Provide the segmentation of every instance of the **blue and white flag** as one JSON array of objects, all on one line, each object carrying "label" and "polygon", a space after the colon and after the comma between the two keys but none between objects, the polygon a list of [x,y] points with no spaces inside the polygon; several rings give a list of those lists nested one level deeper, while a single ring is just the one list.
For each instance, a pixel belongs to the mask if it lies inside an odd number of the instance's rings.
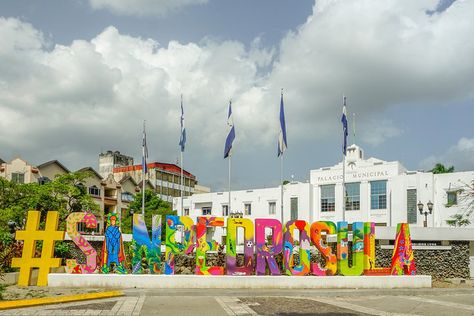
[{"label": "blue and white flag", "polygon": [[225,144],[224,155],[224,159],[230,156],[231,154],[232,144],[235,138],[235,130],[233,122],[231,105],[231,101],[230,100],[229,106],[227,124],[229,127],[229,133],[227,136]]},{"label": "blue and white flag", "polygon": [[284,110],[283,93],[281,94],[280,115],[280,130],[278,142],[278,154],[277,156],[283,155],[284,151],[288,148],[287,147],[286,128]]},{"label": "blue and white flag", "polygon": [[346,105],[346,98],[347,97],[343,96],[343,108],[341,121],[343,126],[343,148],[342,146],[343,155],[346,155],[347,150],[347,146],[348,126],[347,116]]},{"label": "blue and white flag", "polygon": [[186,131],[184,121],[184,112],[182,98],[181,96],[181,132],[179,144],[181,149],[181,152],[184,152],[185,148],[186,138]]},{"label": "blue and white flag", "polygon": [[147,164],[148,153],[146,139],[145,123],[144,121],[143,128],[143,132],[142,151],[142,169],[144,173],[147,173],[148,169]]}]

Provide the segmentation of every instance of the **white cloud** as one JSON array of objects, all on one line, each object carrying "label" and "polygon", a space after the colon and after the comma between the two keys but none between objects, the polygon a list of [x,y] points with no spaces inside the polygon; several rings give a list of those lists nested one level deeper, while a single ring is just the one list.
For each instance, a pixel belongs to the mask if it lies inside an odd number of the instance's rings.
[{"label": "white cloud", "polygon": [[[202,148],[204,152],[212,152],[221,147],[225,133],[227,104],[229,98],[234,97],[236,113],[241,113],[241,118],[249,111],[255,114],[255,118],[238,121],[240,131],[253,127],[264,130],[267,126],[257,124],[259,108],[252,108],[254,100],[250,100],[248,104],[241,104],[239,98],[258,96],[259,92],[253,93],[254,86],[263,79],[259,76],[259,68],[268,65],[273,57],[273,52],[253,45],[247,50],[242,43],[231,41],[217,42],[206,40],[199,44],[171,42],[165,47],[150,39],[142,39],[120,34],[114,27],[107,28],[91,41],[77,40],[68,46],[58,45],[49,50],[43,48],[46,44],[41,34],[30,25],[17,20],[0,18],[0,33],[11,40],[1,53],[0,70],[0,121],[2,129],[1,147],[7,146],[13,152],[23,151],[27,156],[34,152],[36,157],[46,157],[52,150],[68,157],[75,156],[75,161],[82,161],[84,152],[93,157],[102,149],[116,148],[132,154],[138,150],[141,119],[148,119],[150,152],[159,153],[159,159],[174,161],[179,135],[179,95],[183,92],[189,147]],[[239,132],[241,139],[245,139],[243,132]]]},{"label": "white cloud", "polygon": [[426,170],[431,170],[436,163],[441,163],[447,166],[454,166],[456,171],[474,170],[474,138],[460,138],[456,145],[451,146],[447,151],[438,155],[433,155],[428,157],[421,162],[420,166]]},{"label": "white cloud", "polygon": [[165,16],[168,12],[177,10],[183,7],[208,3],[208,0],[89,0],[91,7],[95,9],[104,9],[116,14],[121,15],[144,16]]},{"label": "white cloud", "polygon": [[402,130],[396,127],[392,121],[385,119],[379,119],[377,120],[372,120],[366,124],[364,129],[361,134],[361,138],[364,142],[374,146],[380,145],[384,142],[389,138],[400,136],[403,132]]}]

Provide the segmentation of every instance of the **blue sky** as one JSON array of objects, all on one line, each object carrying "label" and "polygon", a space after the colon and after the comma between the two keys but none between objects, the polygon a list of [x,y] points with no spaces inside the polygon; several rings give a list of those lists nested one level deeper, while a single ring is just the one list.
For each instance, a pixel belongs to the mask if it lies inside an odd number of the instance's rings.
[{"label": "blue sky", "polygon": [[474,138],[471,120],[474,114],[474,39],[472,35],[474,6],[470,1],[358,1],[327,0],[315,1],[270,1],[176,0],[172,1],[130,0],[74,0],[70,1],[0,1],[0,37],[4,42],[0,50],[0,126],[3,136],[0,140],[0,158],[7,160],[19,155],[35,165],[56,158],[72,169],[97,165],[98,154],[103,150],[119,150],[140,160],[142,119],[147,119],[149,152],[153,160],[175,162],[178,155],[179,127],[179,95],[183,93],[188,140],[185,155],[185,168],[196,175],[201,183],[215,190],[225,189],[227,181],[227,162],[221,158],[225,139],[228,100],[232,97],[236,132],[233,159],[233,188],[247,188],[277,185],[280,175],[276,149],[280,87],[284,89],[289,149],[285,153],[285,177],[303,181],[309,180],[309,170],[335,164],[341,159],[341,94],[348,95],[348,113],[356,113],[356,141],[365,151],[366,155],[386,160],[399,160],[409,169],[428,169],[437,162],[453,165],[459,170],[474,170]]}]

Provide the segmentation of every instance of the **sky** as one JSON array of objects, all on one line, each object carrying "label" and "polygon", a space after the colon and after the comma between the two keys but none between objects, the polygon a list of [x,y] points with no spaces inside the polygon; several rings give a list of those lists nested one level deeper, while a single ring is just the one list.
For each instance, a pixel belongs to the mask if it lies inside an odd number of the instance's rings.
[{"label": "sky", "polygon": [[342,96],[346,94],[350,128],[349,143],[356,143],[364,149],[366,156],[391,161],[399,160],[408,170],[430,170],[437,162],[455,166],[456,170],[474,170],[474,19],[474,1],[432,0],[316,0],[240,0],[93,0],[45,1],[7,0],[0,3],[0,158],[7,160],[20,156],[33,165],[56,159],[72,170],[88,166],[98,168],[98,153],[108,150],[118,150],[141,161],[142,125],[146,119],[149,160],[176,163],[179,156],[180,118],[180,95],[183,94],[187,140],[184,156],[184,168],[197,176],[199,183],[219,192],[227,188],[228,161],[223,159],[224,142],[228,132],[227,121],[228,102],[231,98],[236,137],[232,155],[232,188],[241,189],[277,186],[280,179],[280,161],[277,157],[280,93],[283,87],[288,146],[284,154],[284,179],[309,181],[309,170],[334,165],[342,160]]}]

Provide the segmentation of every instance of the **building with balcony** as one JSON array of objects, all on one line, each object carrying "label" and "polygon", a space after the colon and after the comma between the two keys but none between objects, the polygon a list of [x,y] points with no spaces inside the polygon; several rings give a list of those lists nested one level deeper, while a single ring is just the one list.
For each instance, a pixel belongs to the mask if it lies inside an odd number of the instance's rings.
[{"label": "building with balcony", "polygon": [[[192,174],[185,170],[183,170],[183,185],[181,185],[181,168],[174,164],[155,162],[147,164],[148,168],[147,179],[149,188],[158,194],[164,201],[172,202],[173,197],[181,196],[181,188],[183,188],[183,196],[191,196],[195,191],[195,185],[197,184],[196,177]],[[139,165],[135,165],[113,168],[113,174],[114,178],[119,181],[125,177],[130,177],[139,183],[140,189],[143,177],[142,170],[142,164]]]}]

